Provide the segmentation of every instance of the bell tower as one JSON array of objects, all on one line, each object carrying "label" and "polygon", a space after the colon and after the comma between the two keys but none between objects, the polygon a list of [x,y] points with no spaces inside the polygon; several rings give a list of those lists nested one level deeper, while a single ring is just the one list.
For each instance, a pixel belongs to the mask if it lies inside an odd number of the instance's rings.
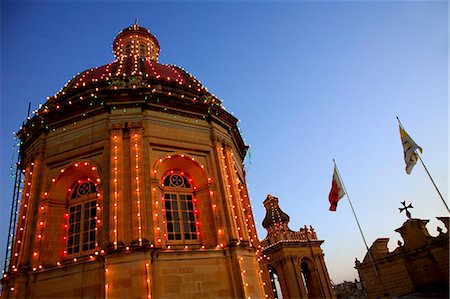
[{"label": "bell tower", "polygon": [[264,202],[266,210],[266,215],[263,221],[263,226],[267,231],[267,235],[265,239],[261,241],[261,245],[263,254],[268,257],[267,262],[272,288],[274,298],[335,298],[335,294],[332,290],[330,280],[324,259],[324,255],[320,246],[324,241],[318,239],[315,231],[311,225],[308,229],[306,225],[298,231],[291,230],[288,226],[289,220],[289,216],[280,209],[278,198],[269,194]]}]

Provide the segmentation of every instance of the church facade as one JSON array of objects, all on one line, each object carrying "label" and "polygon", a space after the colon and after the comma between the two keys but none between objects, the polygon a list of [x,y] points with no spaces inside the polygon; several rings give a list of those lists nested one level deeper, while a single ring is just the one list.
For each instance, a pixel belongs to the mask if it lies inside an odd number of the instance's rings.
[{"label": "church facade", "polygon": [[375,298],[409,296],[417,298],[448,298],[449,292],[449,225],[450,217],[436,217],[443,222],[447,230],[444,234],[443,228],[437,227],[439,234],[434,237],[430,235],[426,227],[429,220],[410,218],[396,231],[402,235],[404,243],[399,241],[396,249],[389,253],[388,246],[389,238],[379,238],[375,240],[362,262],[356,260],[355,265],[361,280],[364,284],[369,298]]},{"label": "church facade", "polygon": [[[180,67],[158,63],[159,42],[149,31],[136,23],[120,32],[113,42],[114,62],[79,73],[43,105],[18,133],[21,143],[20,171],[23,182],[17,206],[17,218],[13,226],[14,236],[7,254],[7,262],[2,281],[2,298],[13,298],[275,298],[269,270],[279,266],[266,263],[280,251],[284,257],[285,245],[277,249],[268,241],[259,242],[248,194],[243,163],[247,148],[237,127],[237,119],[223,109],[221,102],[201,85],[199,81]],[[302,255],[315,255],[318,259],[297,259],[296,279],[286,272],[282,288],[299,291],[286,293],[285,297],[331,297],[330,282],[320,250],[321,241],[311,237],[308,242],[312,252]],[[303,287],[301,271],[326,270],[306,277],[309,293]]]}]

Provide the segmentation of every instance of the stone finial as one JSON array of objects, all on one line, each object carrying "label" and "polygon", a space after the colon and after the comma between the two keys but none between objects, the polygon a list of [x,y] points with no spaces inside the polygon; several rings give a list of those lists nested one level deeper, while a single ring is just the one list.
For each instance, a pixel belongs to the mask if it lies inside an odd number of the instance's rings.
[{"label": "stone finial", "polygon": [[430,221],[429,220],[419,219],[410,218],[399,228],[394,231],[400,233],[404,241],[405,248],[412,250],[419,248],[425,244],[427,244],[431,238],[431,237],[425,225]]},{"label": "stone finial", "polygon": [[312,238],[313,239],[317,239],[317,236],[315,230],[312,226],[311,224],[310,227],[310,231]]},{"label": "stone finial", "polygon": [[450,217],[446,216],[447,217],[435,217],[439,220],[444,223],[445,226],[447,230],[447,232],[449,231],[449,227]]},{"label": "stone finial", "polygon": [[268,229],[273,226],[278,227],[282,227],[287,226],[290,219],[288,215],[281,210],[278,203],[278,199],[270,194],[268,194],[266,199],[263,203],[266,209],[266,214],[262,224],[265,229]]}]

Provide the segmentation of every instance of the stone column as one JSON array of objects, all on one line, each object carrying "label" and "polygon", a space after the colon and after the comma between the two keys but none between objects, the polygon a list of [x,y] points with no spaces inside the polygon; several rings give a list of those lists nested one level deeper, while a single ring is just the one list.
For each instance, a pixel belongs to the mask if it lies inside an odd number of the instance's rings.
[{"label": "stone column", "polygon": [[327,279],[329,276],[325,263],[323,254],[320,249],[320,253],[317,254],[319,262],[320,267],[319,270],[319,275],[324,296],[324,297],[329,298],[335,298],[335,294],[332,290],[330,281]]},{"label": "stone column", "polygon": [[284,260],[280,260],[276,262],[276,267],[275,267],[280,285],[282,294],[278,294],[281,295],[283,299],[284,298],[289,298],[293,297],[292,295],[291,297],[288,279],[289,274],[286,268],[285,262]]},{"label": "stone column", "polygon": [[292,257],[288,256],[284,259],[283,259],[285,268],[284,266],[285,279],[288,285],[292,287],[289,288],[289,297],[294,298],[299,298],[303,295],[301,291],[300,281],[293,262]]}]

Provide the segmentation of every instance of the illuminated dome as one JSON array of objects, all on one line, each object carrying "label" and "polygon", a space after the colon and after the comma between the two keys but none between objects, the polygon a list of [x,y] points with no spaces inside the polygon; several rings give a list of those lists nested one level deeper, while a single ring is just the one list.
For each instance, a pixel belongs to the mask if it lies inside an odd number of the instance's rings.
[{"label": "illuminated dome", "polygon": [[[115,38],[112,46],[114,55],[116,59],[110,63],[102,66],[89,69],[78,74],[65,85],[59,92],[48,99],[52,102],[48,108],[55,106],[59,103],[64,104],[64,100],[78,95],[81,98],[85,98],[84,93],[90,94],[92,90],[96,92],[102,89],[111,89],[115,90],[127,88],[149,90],[156,92],[165,90],[161,85],[176,87],[186,100],[191,100],[196,101],[201,99],[209,101],[214,97],[191,75],[178,66],[163,64],[158,63],[158,56],[160,49],[159,43],[155,36],[151,34],[149,30],[139,26],[136,21],[135,24],[122,30]],[[72,98],[71,103],[77,100]]]},{"label": "illuminated dome", "polygon": [[116,110],[140,107],[144,110],[155,110],[180,115],[186,115],[205,120],[212,120],[220,125],[236,136],[239,141],[240,152],[243,158],[247,149],[237,127],[238,120],[225,110],[220,101],[212,94],[195,78],[179,66],[158,63],[160,47],[158,40],[149,30],[138,25],[137,21],[133,25],[120,31],[114,40],[112,47],[115,60],[105,65],[86,70],[76,75],[63,86],[55,95],[48,97],[46,102],[35,111],[35,117],[28,121],[19,135],[27,138],[42,130],[46,132],[53,130],[64,129],[64,125],[74,123],[92,116]]}]

